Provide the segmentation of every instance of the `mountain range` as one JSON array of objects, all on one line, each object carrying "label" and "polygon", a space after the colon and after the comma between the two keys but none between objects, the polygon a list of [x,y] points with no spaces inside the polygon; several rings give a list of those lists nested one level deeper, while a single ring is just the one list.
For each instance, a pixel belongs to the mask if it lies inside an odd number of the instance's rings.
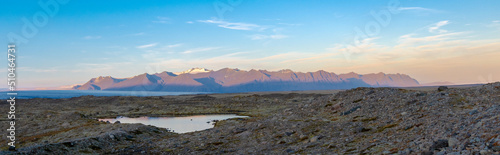
[{"label": "mountain range", "polygon": [[74,86],[73,89],[82,90],[110,90],[133,91],[165,91],[188,92],[218,92],[225,93],[242,92],[265,91],[280,91],[311,90],[346,89],[360,87],[407,87],[420,85],[418,81],[405,74],[389,74],[381,73],[361,75],[353,72],[344,74],[337,74],[321,70],[314,72],[295,72],[288,69],[277,71],[257,70],[253,69],[248,71],[236,69],[226,68],[215,71],[202,68],[193,68],[186,71],[174,73],[165,71],[160,73],[150,74],[145,73],[133,77],[125,78],[116,78],[109,76],[101,76],[90,80],[84,84]]}]

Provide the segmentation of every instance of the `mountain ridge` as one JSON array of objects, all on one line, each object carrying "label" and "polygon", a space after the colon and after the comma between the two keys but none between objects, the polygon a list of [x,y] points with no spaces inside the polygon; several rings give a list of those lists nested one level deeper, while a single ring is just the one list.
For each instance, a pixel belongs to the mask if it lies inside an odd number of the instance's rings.
[{"label": "mountain ridge", "polygon": [[224,68],[216,71],[203,68],[193,68],[183,72],[174,73],[165,71],[160,73],[150,74],[145,73],[133,77],[125,78],[116,78],[109,76],[93,78],[84,84],[74,86],[73,89],[82,90],[102,90],[145,91],[173,91],[196,92],[222,92],[226,93],[237,92],[264,91],[281,91],[304,90],[348,89],[359,87],[407,87],[420,85],[418,81],[405,74],[390,74],[382,73],[358,74],[353,72],[342,74],[338,74],[321,70],[314,72],[295,72],[289,69],[285,69],[277,71],[258,70],[252,69],[248,71],[238,69]]}]

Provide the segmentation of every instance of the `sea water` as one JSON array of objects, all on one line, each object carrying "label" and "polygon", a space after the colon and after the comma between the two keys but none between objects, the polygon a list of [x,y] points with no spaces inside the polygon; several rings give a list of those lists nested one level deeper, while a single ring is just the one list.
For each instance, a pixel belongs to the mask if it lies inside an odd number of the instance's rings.
[{"label": "sea water", "polygon": [[140,123],[146,125],[150,125],[158,127],[165,128],[177,133],[184,133],[204,130],[214,127],[214,120],[223,120],[231,118],[244,118],[249,116],[240,116],[233,114],[224,114],[222,115],[199,115],[180,117],[146,117],[148,116],[134,118],[124,117],[120,117],[109,119],[98,119],[101,121],[109,121],[110,123],[114,123],[118,121],[121,123]]},{"label": "sea water", "polygon": [[69,98],[89,95],[96,96],[156,96],[175,95],[198,94],[206,94],[206,92],[172,92],[150,91],[116,91],[84,90],[29,90],[25,91],[20,91],[10,92],[4,91],[0,92],[0,99],[6,99],[9,97],[6,93],[17,93],[16,99],[21,99],[44,98],[51,98],[55,99],[64,98]]}]

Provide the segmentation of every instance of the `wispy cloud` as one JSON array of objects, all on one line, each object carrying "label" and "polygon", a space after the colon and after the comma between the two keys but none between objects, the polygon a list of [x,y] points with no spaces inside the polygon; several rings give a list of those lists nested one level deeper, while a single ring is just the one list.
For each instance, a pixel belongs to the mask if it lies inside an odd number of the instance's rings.
[{"label": "wispy cloud", "polygon": [[97,73],[101,73],[105,75],[111,71],[121,70],[123,67],[134,63],[128,62],[121,62],[119,63],[79,63],[75,65],[80,69],[70,71],[73,72],[80,72]]},{"label": "wispy cloud", "polygon": [[432,14],[441,13],[445,12],[445,11],[428,8],[420,7],[399,7],[397,10],[401,12],[405,12],[413,14],[419,16],[428,16]]},{"label": "wispy cloud", "polygon": [[155,18],[157,19],[152,21],[154,23],[159,23],[163,24],[170,23],[170,18],[166,17],[163,17],[159,16]]},{"label": "wispy cloud", "polygon": [[152,43],[150,44],[142,45],[135,47],[141,49],[153,47],[157,45],[157,43]]},{"label": "wispy cloud", "polygon": [[395,47],[408,47],[417,45],[422,44],[430,44],[428,43],[443,41],[452,40],[456,38],[461,35],[467,34],[467,32],[455,32],[453,33],[446,33],[434,35],[420,37],[416,37],[415,38],[416,34],[409,34],[399,37],[398,43],[400,43]]},{"label": "wispy cloud", "polygon": [[[230,22],[222,20],[218,20],[215,19],[211,20],[198,20],[198,22],[211,24],[215,24],[219,27],[235,30],[253,31],[257,31],[261,33],[258,34],[248,35],[246,37],[252,40],[269,40],[267,41],[287,38],[290,36],[280,33],[280,32],[283,28],[278,27],[270,25],[266,26],[248,23],[234,22]],[[300,24],[278,23],[276,23],[280,25],[293,26],[298,26],[302,25]],[[264,43],[267,44],[268,42]]]},{"label": "wispy cloud", "polygon": [[95,39],[99,39],[102,37],[100,36],[86,36],[82,38],[88,40]]},{"label": "wispy cloud", "polygon": [[426,8],[420,7],[399,7],[398,10],[403,11],[413,10],[418,11],[436,11],[433,9]]},{"label": "wispy cloud", "polygon": [[221,20],[198,20],[198,22],[213,24],[215,24],[219,27],[236,30],[259,30],[266,29],[263,27],[255,24],[245,23],[234,23]]},{"label": "wispy cloud", "polygon": [[181,43],[176,43],[178,44],[173,44],[165,45],[154,49],[156,50],[160,50],[164,51],[173,52],[172,49],[175,48],[183,46],[183,44]]},{"label": "wispy cloud", "polygon": [[181,53],[183,54],[187,54],[201,52],[209,51],[213,50],[220,49],[220,47],[206,47],[202,48],[196,48],[187,50]]},{"label": "wispy cloud", "polygon": [[267,34],[255,34],[248,36],[251,40],[267,40],[269,41],[263,44],[265,44],[269,43],[270,40],[277,40],[287,38],[290,36],[282,34],[281,31],[284,29],[282,28],[273,28],[272,31],[273,32],[265,31],[262,33],[269,33]]},{"label": "wispy cloud", "polygon": [[486,26],[489,27],[495,28],[500,31],[500,20],[495,20],[493,21],[489,24]]},{"label": "wispy cloud", "polygon": [[230,53],[223,56],[231,57],[229,56],[234,56],[243,54],[247,54],[251,52],[236,52],[234,53]]},{"label": "wispy cloud", "polygon": [[[173,56],[171,55],[179,52],[176,52],[175,48],[183,46],[183,44],[181,43],[166,45],[161,45],[161,46],[155,43],[156,44],[153,48],[153,46],[147,48],[143,48],[143,53],[140,55],[144,58],[150,60],[155,60],[160,59],[164,57],[168,57]],[[150,44],[149,44],[147,45],[152,45]],[[141,46],[146,46],[144,45],[143,45]]]},{"label": "wispy cloud", "polygon": [[432,25],[434,26],[429,27],[428,31],[432,33],[438,32],[439,33],[446,33],[447,31],[448,30],[440,29],[441,27],[449,24],[450,23],[447,19],[446,21],[441,21],[435,24]]},{"label": "wispy cloud", "polygon": [[[282,64],[288,64],[285,66],[304,71],[311,71],[311,69],[321,70],[324,64],[329,64],[332,62],[337,62],[342,60],[334,57],[339,54],[328,51],[318,53],[296,52],[288,52],[268,55],[260,57],[251,57],[255,51],[249,52],[238,52],[225,54],[211,57],[212,58],[193,58],[185,59],[181,58],[173,59],[164,59],[150,64],[150,65],[169,66],[169,69],[177,69],[184,70],[185,68],[189,68],[193,66],[201,66],[213,69],[218,69],[228,67],[235,67],[243,69],[255,69],[278,70],[284,69]],[[311,66],[311,64],[319,62],[322,64]]]},{"label": "wispy cloud", "polygon": [[[468,80],[475,79],[475,73],[485,74],[493,71],[496,66],[500,65],[500,62],[489,57],[499,57],[500,46],[498,39],[480,40],[471,39],[471,36],[466,34],[475,34],[470,32],[448,32],[444,33],[427,35],[422,36],[414,33],[401,36],[396,45],[378,44],[378,42],[368,41],[365,47],[359,47],[363,52],[353,54],[349,59],[353,59],[347,63],[342,63],[334,62],[335,65],[329,65],[323,66],[324,69],[343,72],[347,71],[366,72],[370,72],[374,70],[393,73],[402,72],[411,75],[421,81],[426,81],[431,82],[441,80],[446,80],[459,83]],[[343,53],[342,50],[354,51],[356,47],[347,50],[345,45],[336,47],[329,49],[333,52]],[[460,68],[459,72],[456,68]]]},{"label": "wispy cloud", "polygon": [[46,69],[44,68],[40,68],[24,67],[20,67],[17,69],[28,72],[44,73],[49,73],[58,72],[59,70],[55,68],[50,68]]},{"label": "wispy cloud", "polygon": [[350,53],[351,54],[360,54],[369,53],[375,51],[379,48],[383,48],[381,46],[376,44],[374,41],[378,39],[380,39],[376,37],[372,37],[374,38],[367,38],[360,41],[357,46],[348,45],[340,44],[335,44],[334,47],[330,48],[327,48],[327,50],[332,51],[336,51],[345,53],[346,52]]},{"label": "wispy cloud", "polygon": [[289,36],[278,34],[270,35],[256,34],[254,35],[248,36],[252,39],[250,40],[256,40],[271,39],[283,39],[288,37]]},{"label": "wispy cloud", "polygon": [[184,44],[179,43],[177,44],[167,45],[168,49],[169,48],[179,47],[183,45]]}]

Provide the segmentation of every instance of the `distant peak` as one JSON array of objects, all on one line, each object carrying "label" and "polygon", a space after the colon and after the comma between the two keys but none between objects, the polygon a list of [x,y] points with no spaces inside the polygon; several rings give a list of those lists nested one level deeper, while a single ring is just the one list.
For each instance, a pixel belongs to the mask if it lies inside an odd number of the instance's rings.
[{"label": "distant peak", "polygon": [[242,71],[240,69],[236,68],[224,68],[222,69],[218,70],[220,71]]},{"label": "distant peak", "polygon": [[192,68],[182,72],[179,72],[173,73],[177,75],[184,74],[193,74],[204,73],[213,71],[205,68],[200,68],[196,67],[198,68]]},{"label": "distant peak", "polygon": [[100,76],[95,79],[96,82],[107,79],[114,79],[110,76]]},{"label": "distant peak", "polygon": [[278,72],[285,73],[289,73],[294,72],[290,69],[283,69]]}]

